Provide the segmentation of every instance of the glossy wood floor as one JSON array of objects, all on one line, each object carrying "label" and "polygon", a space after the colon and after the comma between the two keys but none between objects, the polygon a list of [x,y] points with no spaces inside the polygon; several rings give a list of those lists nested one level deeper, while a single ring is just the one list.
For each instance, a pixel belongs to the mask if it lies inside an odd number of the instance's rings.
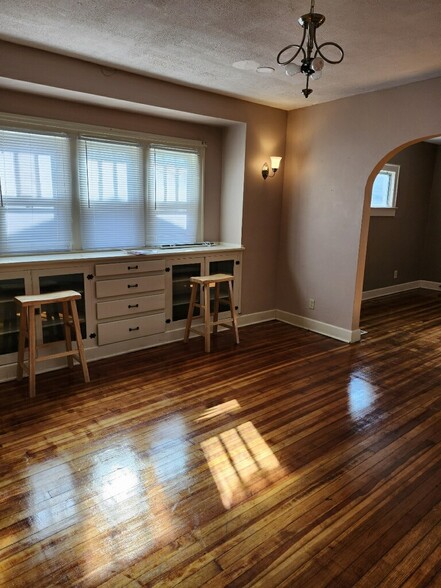
[{"label": "glossy wood floor", "polygon": [[29,401],[24,383],[0,384],[1,479],[0,484],[0,570],[2,587],[87,586],[169,586],[358,587],[441,587],[441,296],[437,292],[419,291],[368,302],[363,309],[362,327],[368,331],[360,344],[348,345],[274,321],[240,329],[241,345],[234,346],[230,331],[218,335],[210,355],[203,353],[203,338],[199,338],[90,364],[91,385],[83,384],[80,367],[37,376],[37,398]]}]

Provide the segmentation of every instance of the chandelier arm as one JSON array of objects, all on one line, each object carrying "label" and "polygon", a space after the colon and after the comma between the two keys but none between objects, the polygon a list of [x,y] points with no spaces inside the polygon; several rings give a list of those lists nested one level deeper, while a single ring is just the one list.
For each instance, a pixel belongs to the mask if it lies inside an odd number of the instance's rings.
[{"label": "chandelier arm", "polygon": [[[301,51],[303,52],[303,56],[305,59],[306,55],[305,51],[302,46],[302,45],[295,44],[291,44],[282,49],[277,56],[277,63],[280,65],[285,66],[293,62],[300,52]],[[294,55],[289,59],[285,61],[281,61],[280,56],[286,51],[292,48],[297,47],[298,49]]]},{"label": "chandelier arm", "polygon": [[[280,51],[277,56],[277,63],[280,65],[286,65],[294,61],[294,60],[300,52],[301,51],[303,51],[303,55],[305,58],[305,52],[303,48],[303,46],[306,34],[306,30],[304,27],[302,39],[300,44],[292,44],[287,46]],[[285,61],[281,61],[280,58],[283,53],[293,47],[297,47],[298,49],[296,53],[289,60]]]},{"label": "chandelier arm", "polygon": [[[319,54],[322,59],[328,63],[333,64],[340,64],[344,57],[344,52],[341,46],[336,43],[332,42],[326,42],[324,43],[323,43],[319,46],[317,46],[316,55]],[[322,52],[322,48],[326,46],[332,46],[337,48],[341,53],[341,55],[339,59],[335,60],[328,59]]]}]

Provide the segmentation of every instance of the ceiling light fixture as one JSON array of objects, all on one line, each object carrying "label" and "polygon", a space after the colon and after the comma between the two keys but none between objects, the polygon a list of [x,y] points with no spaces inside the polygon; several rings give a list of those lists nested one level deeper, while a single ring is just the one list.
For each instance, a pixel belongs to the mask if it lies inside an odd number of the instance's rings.
[{"label": "ceiling light fixture", "polygon": [[[318,46],[316,38],[316,29],[322,25],[325,21],[325,16],[314,12],[314,8],[315,0],[311,0],[310,12],[300,17],[297,22],[304,28],[302,40],[300,44],[291,44],[282,49],[277,56],[277,61],[279,65],[285,66],[286,75],[292,76],[300,72],[307,76],[306,87],[301,91],[306,99],[311,94],[313,90],[309,88],[309,81],[310,77],[315,80],[321,77],[323,68],[326,62],[332,64],[338,64],[344,59],[344,52],[339,44],[332,42],[325,42]],[[328,47],[333,47],[337,49],[339,53],[334,59],[325,56],[323,52]],[[292,49],[297,49],[292,57],[288,59],[282,59],[282,55]],[[294,63],[295,58],[301,53],[303,57],[300,65]]]}]

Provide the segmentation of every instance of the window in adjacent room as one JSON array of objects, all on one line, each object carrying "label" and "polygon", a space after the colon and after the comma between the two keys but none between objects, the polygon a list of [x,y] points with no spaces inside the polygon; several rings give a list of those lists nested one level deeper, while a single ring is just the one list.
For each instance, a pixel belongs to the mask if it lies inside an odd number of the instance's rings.
[{"label": "window in adjacent room", "polygon": [[399,175],[400,166],[393,164],[386,164],[376,177],[373,184],[371,200],[371,216],[394,216],[396,209],[396,203]]}]

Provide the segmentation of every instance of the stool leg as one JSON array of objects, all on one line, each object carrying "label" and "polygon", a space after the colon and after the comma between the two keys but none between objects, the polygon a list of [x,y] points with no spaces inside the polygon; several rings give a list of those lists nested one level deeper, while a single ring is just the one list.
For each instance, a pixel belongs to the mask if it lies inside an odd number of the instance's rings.
[{"label": "stool leg", "polygon": [[[220,286],[220,284],[218,281],[215,285],[215,292],[214,305],[213,322],[217,323],[218,320],[219,310]],[[218,325],[214,324],[213,329],[213,333],[217,333],[218,331]]]},{"label": "stool leg", "polygon": [[35,398],[36,378],[36,374],[35,370],[36,366],[36,345],[35,322],[35,307],[30,305],[28,312],[28,329],[29,337],[28,335],[29,357],[29,395],[31,398]]},{"label": "stool leg", "polygon": [[210,353],[210,333],[211,329],[210,318],[210,288],[209,284],[204,284],[203,288],[204,294],[204,322],[205,344],[205,352]]},{"label": "stool leg", "polygon": [[24,357],[25,343],[27,331],[27,309],[21,305],[20,310],[20,315],[19,338],[18,345],[17,368],[17,374],[16,376],[18,381],[22,381],[23,373]]},{"label": "stool leg", "polygon": [[190,284],[191,290],[191,296],[189,306],[185,330],[184,338],[184,342],[188,341],[191,325],[192,323],[193,315],[196,299],[198,289],[197,284]]},{"label": "stool leg", "polygon": [[[63,302],[62,305],[63,311],[64,333],[65,337],[66,351],[72,351],[71,325],[69,318],[68,302]],[[72,355],[67,355],[67,363],[69,368],[73,368],[73,359]]]},{"label": "stool leg", "polygon": [[84,350],[79,319],[75,300],[71,300],[71,310],[72,318],[77,345],[78,354],[83,373],[84,379],[86,383],[90,382],[90,379],[86,360]]},{"label": "stool leg", "polygon": [[233,295],[232,280],[228,281],[229,301],[232,320],[235,334],[235,338],[236,344],[239,344],[239,337],[236,311],[234,305]]}]

